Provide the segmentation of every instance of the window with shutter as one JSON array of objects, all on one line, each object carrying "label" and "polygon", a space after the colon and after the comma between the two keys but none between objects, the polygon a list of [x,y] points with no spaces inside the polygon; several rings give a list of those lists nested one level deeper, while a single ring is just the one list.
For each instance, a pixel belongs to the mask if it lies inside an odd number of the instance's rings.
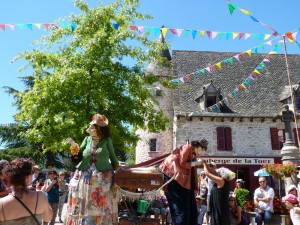
[{"label": "window with shutter", "polygon": [[225,131],[224,127],[217,127],[217,149],[220,150],[225,150],[226,146],[225,145]]},{"label": "window with shutter", "polygon": [[276,128],[270,128],[271,140],[272,150],[280,150],[280,148],[278,136],[278,129]]},{"label": "window with shutter", "polygon": [[232,150],[232,138],[231,129],[230,127],[226,127],[225,130],[226,150]]},{"label": "window with shutter", "polygon": [[278,129],[278,138],[280,149],[282,149],[283,145],[284,144],[286,139],[285,136],[285,129]]},{"label": "window with shutter", "polygon": [[231,128],[229,127],[217,127],[217,149],[220,150],[232,150],[232,139]]}]

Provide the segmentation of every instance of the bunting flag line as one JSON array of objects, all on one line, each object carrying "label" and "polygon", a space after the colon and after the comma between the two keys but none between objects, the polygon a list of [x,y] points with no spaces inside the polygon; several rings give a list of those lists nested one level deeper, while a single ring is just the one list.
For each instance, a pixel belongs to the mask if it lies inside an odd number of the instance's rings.
[{"label": "bunting flag line", "polygon": [[257,78],[266,67],[266,64],[271,62],[271,55],[276,54],[277,54],[278,50],[278,48],[284,46],[279,42],[283,42],[281,38],[280,40],[270,52],[250,74],[235,90],[228,94],[225,98],[213,105],[207,108],[202,109],[192,112],[177,112],[178,115],[186,116],[187,117],[201,114],[205,112],[211,112],[215,111],[220,108],[232,101],[237,95],[238,93],[243,91],[247,89],[247,86],[251,85]]},{"label": "bunting flag line", "polygon": [[[152,31],[155,36],[158,36],[160,33],[160,31],[165,38],[168,32],[169,33],[178,37],[181,37],[182,35],[186,38],[190,35],[192,36],[193,40],[195,39],[197,35],[203,38],[216,39],[235,40],[233,39],[242,40],[247,40],[248,38],[261,40],[267,40],[273,35],[271,34],[260,34],[256,33],[238,32],[225,32],[206,30],[195,30],[191,29],[173,28],[168,28],[164,27],[160,28],[158,27],[144,26],[140,26],[133,25],[129,26],[130,30],[137,32],[140,34],[145,34],[150,35]],[[114,24],[115,27],[119,24]]]},{"label": "bunting flag line", "polygon": [[[261,25],[266,27],[271,30],[272,30],[273,34],[271,35],[276,36],[280,36],[278,35],[284,36],[278,32],[272,27],[259,20],[252,15],[250,14],[253,14],[249,11],[248,10],[239,8],[239,9],[243,14],[248,15],[249,15],[252,20],[252,21],[260,23]],[[288,39],[289,43],[294,44],[295,42],[300,49],[300,45],[296,40],[296,38],[297,32],[288,32],[284,34]],[[229,1],[228,2],[228,8],[231,15],[232,15],[236,8],[238,8],[237,6],[233,4]],[[300,28],[296,28],[299,30],[300,32]]]},{"label": "bunting flag line", "polygon": [[232,65],[237,62],[240,62],[241,59],[245,59],[248,55],[251,59],[252,53],[258,53],[258,48],[265,49],[265,46],[268,45],[272,46],[273,45],[272,42],[280,37],[277,37],[267,42],[263,43],[258,46],[256,46],[246,51],[241,53],[234,56],[218,62],[212,65],[205,68],[200,69],[195,71],[191,73],[185,74],[184,76],[180,77],[170,80],[170,83],[185,83],[185,78],[186,80],[190,79],[191,74],[192,75],[196,75],[203,74],[203,75],[207,73],[211,74],[213,71],[222,70],[222,65],[225,64],[223,63]]},{"label": "bunting flag line", "polygon": [[[201,36],[202,38],[207,37],[210,39],[216,39],[216,38],[220,39],[224,38],[227,40],[232,39],[243,40],[247,40],[248,38],[262,40],[266,40],[270,38],[272,34],[246,33],[248,32],[225,32],[206,30],[197,30],[187,29],[169,28],[163,27],[163,28],[147,26],[130,25],[129,28],[130,30],[139,32],[139,34],[150,34],[152,31],[155,36],[157,36],[162,33],[164,37],[169,33],[175,35],[179,37],[183,34],[186,39],[191,33],[192,38],[195,39],[197,34]],[[30,23],[10,24],[6,24],[0,23],[0,27],[4,32],[9,30],[14,31],[18,28],[19,30],[23,30],[26,28],[32,31],[36,28],[36,29],[40,30],[43,28],[46,30],[56,29],[60,27],[66,29],[71,28],[73,32],[78,24],[73,22],[71,23]],[[118,30],[120,26],[118,23],[113,23],[113,27]]]},{"label": "bunting flag line", "polygon": [[19,30],[23,30],[26,28],[32,31],[35,30],[32,28],[36,27],[39,31],[42,27],[43,28],[46,30],[56,29],[60,27],[64,28],[65,29],[71,28],[73,32],[77,25],[77,24],[73,22],[70,23],[59,23],[61,24],[55,23],[33,23],[15,24],[6,24],[0,23],[0,27],[3,31],[12,30],[10,31],[15,31],[16,29],[14,28],[18,28]]},{"label": "bunting flag line", "polygon": [[[244,14],[249,16],[252,21],[260,23],[261,25],[266,27],[271,30],[272,30],[273,33],[271,34],[274,36],[278,36],[279,34],[275,29],[267,24],[264,23],[253,16],[251,12],[245,9],[243,9],[239,8],[240,11]],[[230,14],[232,15],[236,8],[238,8],[237,6],[233,4],[229,1],[228,2],[228,6]]]},{"label": "bunting flag line", "polygon": [[21,127],[19,126],[26,127],[30,125],[26,122],[13,122],[15,123],[10,123],[0,124],[0,127]]},{"label": "bunting flag line", "polygon": [[[216,39],[234,40],[234,39],[238,40],[257,39],[260,41],[263,40],[268,40],[272,36],[278,36],[278,33],[268,34],[251,33],[243,32],[225,32],[206,30],[197,30],[177,28],[168,28],[164,27],[160,28],[159,27],[143,26],[130,25],[129,28],[132,31],[136,31],[140,33],[138,34],[143,34],[150,35],[151,31],[157,37],[161,32],[165,38],[168,32],[179,37],[183,35],[186,39],[190,33],[194,41],[197,35],[203,38]],[[72,22],[70,23],[32,23],[10,24],[6,24],[0,23],[0,29],[4,31],[4,32],[9,30],[14,31],[18,28],[20,30],[24,30],[26,28],[32,31],[36,28],[40,31],[43,27],[46,30],[54,30],[60,28],[67,29],[71,28],[72,32],[76,29],[77,23]],[[295,41],[297,32],[294,33],[288,32],[289,41],[293,44],[295,42],[300,49],[300,44]],[[113,23],[113,27],[118,30],[120,26],[118,23]],[[240,10],[245,13],[247,10]],[[300,30],[300,26],[298,29]]]}]

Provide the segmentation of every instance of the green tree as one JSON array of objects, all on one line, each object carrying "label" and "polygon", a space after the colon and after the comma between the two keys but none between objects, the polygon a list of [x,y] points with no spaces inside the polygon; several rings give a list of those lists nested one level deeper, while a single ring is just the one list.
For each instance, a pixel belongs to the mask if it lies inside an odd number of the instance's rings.
[{"label": "green tree", "polygon": [[[45,156],[42,153],[42,144],[40,143],[28,142],[25,138],[20,135],[21,132],[25,132],[29,127],[27,123],[23,123],[17,125],[13,124],[9,126],[4,126],[0,127],[0,144],[5,146],[7,149],[0,151],[0,159],[5,159],[9,161],[16,158],[20,157],[33,158],[36,164],[38,164],[43,168],[51,166],[51,167],[62,168],[66,167],[63,161],[69,156],[62,153],[58,154],[48,151]],[[4,88],[7,93],[13,96],[16,100],[15,104],[19,109],[20,102],[18,96],[19,91],[10,87],[6,86]],[[32,88],[34,84],[34,78],[30,76],[25,77],[20,77],[25,86],[25,90]]]},{"label": "green tree", "polygon": [[[133,148],[138,138],[131,129],[141,128],[154,132],[165,129],[169,121],[166,115],[156,107],[154,99],[148,87],[158,79],[153,74],[145,72],[145,65],[154,60],[160,65],[168,63],[166,59],[161,56],[161,52],[166,49],[166,45],[139,34],[130,30],[129,26],[136,22],[152,18],[136,11],[139,6],[138,0],[118,0],[110,4],[90,9],[85,1],[75,1],[75,5],[80,9],[80,14],[69,16],[71,24],[68,28],[53,26],[49,36],[42,37],[36,44],[41,47],[34,50],[21,53],[15,60],[24,59],[28,62],[22,69],[29,69],[34,80],[33,87],[25,91],[18,91],[17,96],[17,101],[19,108],[16,118],[20,121],[26,121],[30,126],[20,134],[30,142],[35,143],[42,143],[43,152],[60,152],[69,149],[64,140],[68,137],[72,137],[76,142],[80,143],[86,135],[85,131],[94,113],[105,114],[109,119],[115,149],[122,152],[126,152]],[[131,67],[123,62],[129,59],[133,62]],[[120,25],[117,30],[114,24]]]}]

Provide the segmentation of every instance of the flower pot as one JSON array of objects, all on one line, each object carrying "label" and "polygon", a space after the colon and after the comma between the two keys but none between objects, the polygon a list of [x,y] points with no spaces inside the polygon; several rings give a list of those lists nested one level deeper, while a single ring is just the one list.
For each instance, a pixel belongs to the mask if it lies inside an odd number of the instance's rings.
[{"label": "flower pot", "polygon": [[275,225],[292,225],[292,222],[290,218],[290,215],[286,215],[272,214],[272,218],[270,224]]},{"label": "flower pot", "polygon": [[280,178],[279,174],[274,173],[272,174],[271,175],[274,180],[275,180],[279,178]]}]

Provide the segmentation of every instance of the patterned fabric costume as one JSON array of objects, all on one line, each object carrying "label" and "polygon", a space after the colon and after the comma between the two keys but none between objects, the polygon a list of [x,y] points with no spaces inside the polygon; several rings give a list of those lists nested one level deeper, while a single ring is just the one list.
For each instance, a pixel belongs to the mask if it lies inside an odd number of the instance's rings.
[{"label": "patterned fabric costume", "polygon": [[83,157],[82,161],[76,166],[78,168],[70,182],[69,186],[69,196],[67,214],[65,220],[65,225],[108,225],[117,224],[117,215],[118,211],[116,194],[112,190],[114,170],[118,167],[118,161],[115,155],[111,139],[110,137],[96,138],[88,135],[84,140],[80,147]]}]

